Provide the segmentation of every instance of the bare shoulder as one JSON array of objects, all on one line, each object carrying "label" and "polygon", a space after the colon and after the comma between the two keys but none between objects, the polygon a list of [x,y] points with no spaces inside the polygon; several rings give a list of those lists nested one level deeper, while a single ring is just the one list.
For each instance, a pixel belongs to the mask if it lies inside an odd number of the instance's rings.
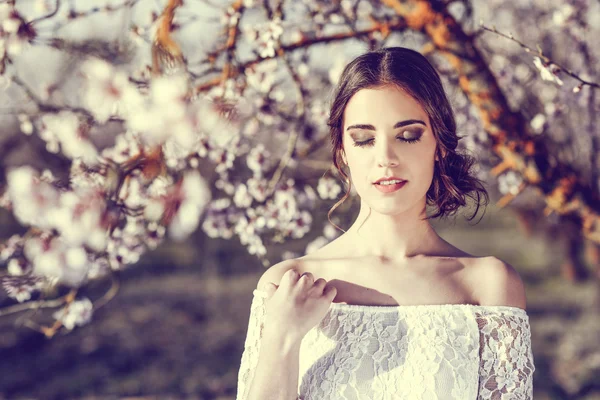
[{"label": "bare shoulder", "polygon": [[279,285],[282,278],[287,271],[293,269],[300,272],[301,268],[301,262],[296,259],[291,259],[285,260],[273,265],[266,270],[262,275],[259,280],[257,284],[257,289],[263,290],[265,285],[270,282]]},{"label": "bare shoulder", "polygon": [[479,304],[486,305],[511,306],[526,309],[526,296],[523,282],[517,270],[510,264],[496,257],[491,256],[479,258],[476,263],[476,269],[477,278],[480,283],[479,298]]}]

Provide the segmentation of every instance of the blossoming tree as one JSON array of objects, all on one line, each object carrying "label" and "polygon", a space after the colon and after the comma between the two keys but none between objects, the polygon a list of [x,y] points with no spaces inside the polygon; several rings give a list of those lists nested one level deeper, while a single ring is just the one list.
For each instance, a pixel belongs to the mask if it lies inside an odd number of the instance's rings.
[{"label": "blossoming tree", "polygon": [[[573,227],[575,248],[586,242],[597,260],[600,241],[599,133],[595,127],[599,99],[592,69],[599,55],[585,41],[597,31],[598,4],[591,1],[536,2],[527,12],[531,19],[545,21],[547,29],[537,29],[514,18],[505,2],[493,0],[478,8],[468,1],[437,0],[335,1],[234,1],[222,8],[207,0],[124,1],[88,2],[84,7],[60,0],[12,1],[0,5],[0,68],[5,106],[0,128],[1,148],[0,205],[12,213],[28,231],[10,238],[1,246],[2,285],[15,303],[0,311],[0,316],[32,308],[52,308],[56,322],[52,326],[29,325],[50,337],[63,328],[69,330],[90,320],[93,310],[114,295],[114,286],[104,298],[93,301],[76,293],[91,280],[114,274],[166,239],[181,240],[200,227],[208,236],[238,240],[268,266],[267,245],[303,237],[312,230],[322,232],[306,251],[326,243],[337,235],[332,225],[313,217],[343,191],[329,167],[327,111],[330,90],[347,62],[361,51],[387,46],[401,45],[415,48],[433,60],[453,96],[463,148],[479,156],[481,176],[497,185],[500,206],[511,206],[529,222],[529,214]],[[15,165],[6,160],[11,150],[23,141],[32,142],[30,163]],[[50,288],[69,288],[65,295],[52,298]],[[582,272],[573,264],[573,277]],[[512,34],[492,24],[503,24]]]}]

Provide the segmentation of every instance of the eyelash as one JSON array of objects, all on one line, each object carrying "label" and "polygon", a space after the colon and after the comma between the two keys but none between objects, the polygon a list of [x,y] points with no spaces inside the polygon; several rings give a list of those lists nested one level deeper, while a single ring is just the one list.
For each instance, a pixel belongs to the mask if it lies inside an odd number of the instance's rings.
[{"label": "eyelash", "polygon": [[[368,146],[373,143],[373,139],[371,139],[361,142],[354,142],[353,145],[359,147],[363,147]],[[398,138],[401,139],[401,140],[410,144],[419,142],[421,138],[421,136],[418,137],[413,139],[406,139]]]}]

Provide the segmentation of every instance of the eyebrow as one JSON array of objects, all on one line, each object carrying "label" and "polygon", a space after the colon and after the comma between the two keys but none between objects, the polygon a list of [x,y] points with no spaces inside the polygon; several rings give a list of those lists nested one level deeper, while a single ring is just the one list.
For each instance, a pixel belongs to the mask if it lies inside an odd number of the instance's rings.
[{"label": "eyebrow", "polygon": [[[409,119],[410,120],[401,121],[396,123],[393,128],[398,128],[409,125],[417,123],[426,126],[425,122],[421,120]],[[368,124],[356,124],[347,127],[347,131],[351,129],[356,129],[375,130],[375,126]]]}]

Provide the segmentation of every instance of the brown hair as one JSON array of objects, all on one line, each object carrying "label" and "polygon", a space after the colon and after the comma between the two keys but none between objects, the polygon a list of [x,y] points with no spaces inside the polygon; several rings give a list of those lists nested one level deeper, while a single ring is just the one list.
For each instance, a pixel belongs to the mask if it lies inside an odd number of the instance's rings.
[{"label": "brown hair", "polygon": [[436,205],[437,211],[425,219],[445,217],[455,214],[460,207],[466,206],[468,197],[475,201],[476,209],[468,219],[470,221],[476,216],[482,203],[486,206],[490,200],[481,180],[472,175],[471,169],[476,160],[466,154],[460,154],[456,150],[459,141],[462,137],[457,136],[454,113],[444,91],[441,80],[437,72],[427,59],[417,51],[401,47],[388,47],[362,54],[349,63],[344,69],[335,90],[328,123],[333,154],[333,165],[348,185],[345,195],[328,212],[328,220],[339,229],[330,219],[330,214],[349,196],[351,189],[351,181],[341,167],[343,163],[341,155],[343,148],[342,136],[344,110],[351,97],[361,89],[394,85],[412,96],[423,107],[430,120],[433,134],[438,144],[436,152],[438,159],[435,163],[432,183],[426,194],[427,205]]}]

